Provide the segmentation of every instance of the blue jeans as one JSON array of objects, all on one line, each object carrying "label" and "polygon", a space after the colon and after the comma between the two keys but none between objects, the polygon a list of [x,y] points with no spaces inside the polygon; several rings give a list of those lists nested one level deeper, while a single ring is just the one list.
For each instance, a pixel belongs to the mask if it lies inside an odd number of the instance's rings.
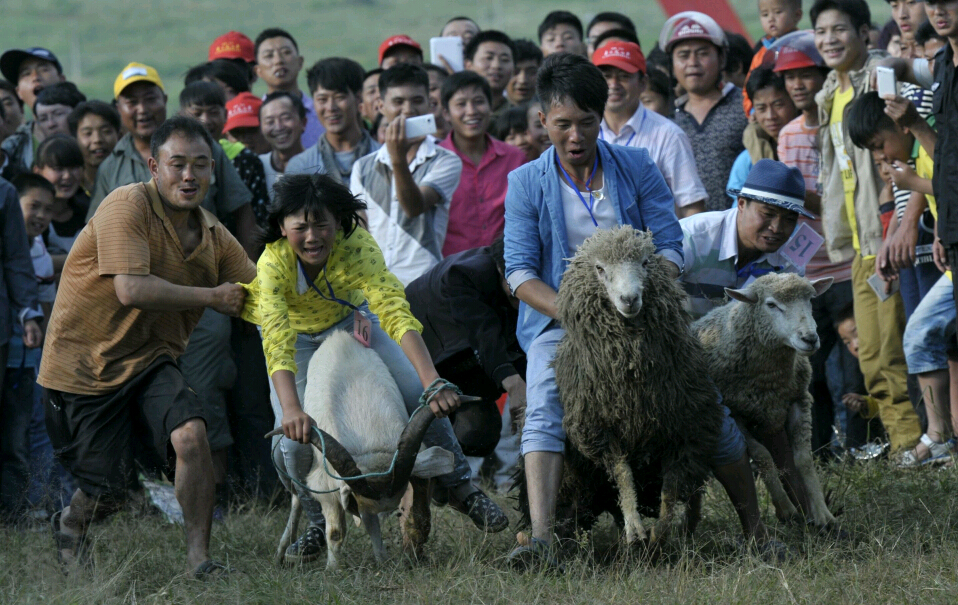
[{"label": "blue jeans", "polygon": [[903,346],[909,373],[914,374],[921,374],[948,368],[947,348],[948,344],[946,333],[949,323],[956,320],[956,310],[953,299],[953,283],[947,276],[943,274],[921,301],[907,323],[903,340]]},{"label": "blue jeans", "polygon": [[46,429],[45,412],[42,396],[42,387],[35,383],[31,417],[29,428],[29,452],[30,480],[27,496],[29,503],[33,506],[49,504],[55,511],[68,505],[76,488],[73,478],[55,458],[53,447]]},{"label": "blue jeans", "polygon": [[33,402],[35,368],[6,368],[8,346],[4,343],[1,348],[2,368],[6,372],[0,372],[0,445],[0,517],[15,520],[27,507],[26,490],[29,479],[29,453],[28,434]]},{"label": "blue jeans", "polygon": [[[564,334],[564,330],[553,325],[535,338],[527,352],[527,401],[525,421],[522,433],[521,453],[542,452],[563,453],[566,436],[562,424],[564,412],[555,380],[555,372],[551,365],[558,344]],[[730,416],[729,409],[723,405],[724,416],[716,450],[709,462],[714,466],[723,466],[738,461],[746,451],[746,444],[737,425]]]},{"label": "blue jeans", "polygon": [[[419,399],[424,391],[414,368],[399,345],[382,330],[378,317],[364,304],[362,308],[372,322],[370,347],[380,356],[398,385],[408,413],[412,414],[419,406]],[[471,470],[454,434],[452,426],[448,418],[433,420],[422,441],[427,447],[438,446],[453,453],[455,458],[454,472],[436,478],[441,486],[452,488],[472,479]],[[275,464],[286,473],[300,482],[304,483],[313,463],[313,449],[311,445],[297,442],[278,435],[273,441],[274,450],[273,459]],[[312,334],[301,333],[297,334],[295,361],[297,365],[296,386],[300,402],[304,399],[309,361],[326,337],[338,330],[352,331],[353,327],[353,314],[349,313],[345,319],[323,332]],[[308,518],[313,526],[322,522],[321,506],[301,487],[295,486]],[[274,386],[270,380],[271,401],[275,417],[275,427],[279,427],[283,414]],[[281,475],[281,479],[287,488],[291,490],[290,482]],[[280,447],[275,447],[277,440]]]}]

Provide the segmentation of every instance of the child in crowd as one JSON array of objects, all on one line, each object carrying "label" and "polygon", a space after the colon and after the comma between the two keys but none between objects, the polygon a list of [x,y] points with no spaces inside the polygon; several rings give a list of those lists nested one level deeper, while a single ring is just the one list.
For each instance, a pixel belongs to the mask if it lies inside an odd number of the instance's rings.
[{"label": "child in crowd", "polygon": [[78,141],[84,160],[84,172],[81,186],[88,197],[92,194],[99,165],[111,154],[120,137],[121,125],[120,117],[116,109],[111,105],[102,101],[90,100],[79,104],[68,117],[69,133]]},{"label": "child in crowd", "polygon": [[645,108],[655,112],[667,118],[671,118],[673,111],[673,104],[674,98],[670,80],[668,75],[657,69],[649,69],[647,75],[647,86],[640,96],[640,101]]},{"label": "child in crowd", "polygon": [[493,131],[493,136],[502,141],[518,148],[524,153],[527,161],[532,161],[538,158],[542,153],[541,141],[531,135],[527,118],[528,108],[527,104],[509,108],[500,114]]},{"label": "child in crowd", "polygon": [[[758,0],[758,10],[763,31],[765,35],[755,47],[755,52],[748,68],[748,75],[763,63],[768,48],[774,44],[778,38],[795,31],[803,15],[802,6],[802,0]],[[743,97],[743,105],[746,115],[751,115],[752,109],[752,102],[748,93]]]},{"label": "child in crowd", "polygon": [[540,154],[553,145],[549,137],[548,132],[542,123],[542,118],[541,105],[538,99],[534,98],[527,106],[526,115],[529,135],[531,139],[537,141],[541,150]]},{"label": "child in crowd", "polygon": [[50,225],[43,233],[44,242],[52,258],[55,272],[59,275],[68,254],[77,236],[84,226],[90,200],[81,187],[84,169],[84,159],[78,143],[71,137],[59,134],[48,138],[38,147],[32,171],[48,180],[53,186],[56,192]]},{"label": "child in crowd", "polygon": [[918,28],[915,35],[916,56],[924,58],[929,61],[933,60],[936,53],[947,44],[947,38],[938,34],[930,21],[926,20]]},{"label": "child in crowd", "polygon": [[[16,334],[10,339],[3,397],[5,404],[23,406],[32,410],[29,428],[29,484],[27,498],[29,504],[49,513],[60,508],[67,502],[74,488],[72,478],[54,459],[53,450],[45,426],[45,414],[41,396],[42,389],[35,383],[41,350],[24,348],[21,336]],[[49,318],[56,293],[54,264],[41,236],[50,225],[54,213],[56,189],[48,180],[36,174],[24,173],[14,179],[24,220],[27,236],[31,243],[30,254],[38,285],[39,301],[45,318]]]},{"label": "child in crowd", "polygon": [[[845,449],[860,448],[866,444],[884,436],[884,430],[878,418],[879,410],[877,401],[867,393],[857,368],[841,367],[843,373],[851,373],[858,377],[856,389],[839,394],[842,402],[851,415],[840,409],[835,409],[835,416],[845,435]],[[847,350],[855,360],[859,360],[858,337],[853,304],[849,304],[835,316],[834,327]],[[829,381],[831,390],[847,388],[848,383],[839,376],[830,376]]]}]

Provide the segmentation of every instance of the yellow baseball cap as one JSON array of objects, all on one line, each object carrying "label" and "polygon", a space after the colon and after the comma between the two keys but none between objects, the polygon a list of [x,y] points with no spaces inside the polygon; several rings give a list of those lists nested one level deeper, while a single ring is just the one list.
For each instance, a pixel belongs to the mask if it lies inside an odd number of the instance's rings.
[{"label": "yellow baseball cap", "polygon": [[123,69],[117,77],[114,83],[114,95],[116,99],[127,86],[136,82],[144,81],[152,83],[156,85],[165,92],[164,85],[155,68],[141,63],[131,62]]}]

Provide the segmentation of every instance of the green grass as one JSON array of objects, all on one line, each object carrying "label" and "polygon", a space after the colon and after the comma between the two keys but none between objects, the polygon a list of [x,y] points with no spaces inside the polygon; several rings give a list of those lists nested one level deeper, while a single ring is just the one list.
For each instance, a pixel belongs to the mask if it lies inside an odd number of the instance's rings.
[{"label": "green grass", "polygon": [[[502,29],[513,36],[535,39],[536,27],[546,13],[559,8],[575,11],[586,24],[598,10],[620,10],[636,21],[643,47],[650,50],[666,17],[656,2],[646,0],[640,3],[623,0],[595,1],[573,0],[559,3],[543,0],[473,2],[468,0],[285,0],[279,2],[168,0],[3,0],[0,39],[4,48],[40,45],[52,49],[63,62],[66,75],[92,97],[110,99],[115,76],[130,61],[150,63],[158,69],[174,99],[182,87],[182,76],[188,67],[205,60],[211,40],[230,29],[238,29],[253,38],[268,25],[286,28],[296,37],[308,65],[321,58],[335,55],[352,57],[368,68],[375,64],[378,45],[388,35],[407,32],[427,48],[429,37],[437,36],[446,19],[461,14],[473,16],[482,27]],[[762,35],[754,0],[730,0],[755,40]],[[881,0],[868,0],[875,21],[883,22],[891,15],[887,4]],[[810,27],[806,16],[801,27]],[[812,2],[805,0],[806,13]]]},{"label": "green grass", "polygon": [[[433,533],[426,547],[427,559],[415,566],[398,555],[398,521],[393,517],[383,525],[390,560],[378,567],[373,560],[368,538],[362,529],[350,526],[342,571],[326,574],[323,562],[303,569],[280,569],[271,565],[272,554],[286,521],[287,510],[256,508],[231,515],[225,523],[214,525],[212,555],[230,562],[239,572],[224,580],[206,584],[187,578],[182,530],[157,517],[124,512],[95,527],[94,570],[69,579],[59,572],[49,531],[2,531],[0,538],[0,604],[63,603],[75,604],[150,603],[438,603],[740,603],[745,604],[954,603],[958,594],[958,533],[954,503],[958,494],[958,470],[901,471],[884,462],[845,467],[835,466],[823,472],[823,480],[844,512],[839,518],[854,538],[839,543],[776,524],[766,504],[765,518],[784,541],[801,553],[795,560],[776,567],[737,552],[738,523],[724,494],[713,481],[705,503],[705,517],[691,542],[671,542],[665,560],[652,566],[634,558],[613,560],[597,555],[615,549],[617,536],[606,517],[591,538],[583,538],[581,551],[569,562],[566,576],[520,575],[507,570],[503,557],[515,544],[512,530],[488,537],[475,530],[464,517],[447,509],[434,509]],[[499,499],[510,508],[515,502]]]}]

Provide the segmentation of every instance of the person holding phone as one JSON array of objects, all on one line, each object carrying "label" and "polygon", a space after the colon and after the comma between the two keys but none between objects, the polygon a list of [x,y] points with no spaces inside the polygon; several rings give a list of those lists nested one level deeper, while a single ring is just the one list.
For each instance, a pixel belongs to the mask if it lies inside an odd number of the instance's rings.
[{"label": "person holding phone", "polygon": [[383,71],[379,80],[383,119],[387,124],[383,148],[356,161],[351,175],[350,190],[367,205],[368,229],[380,246],[388,268],[406,286],[440,261],[449,218],[449,203],[459,184],[463,164],[454,152],[441,148],[432,135],[407,138],[408,119],[431,114],[428,73],[419,65],[401,64]]},{"label": "person holding phone", "polygon": [[395,379],[409,414],[417,410],[422,392],[432,385],[439,390],[428,404],[437,417],[428,430],[423,443],[452,452],[456,460],[453,472],[437,477],[438,484],[448,492],[450,506],[468,516],[478,527],[489,533],[504,530],[509,521],[500,508],[472,483],[470,470],[447,416],[459,407],[460,399],[452,385],[440,378],[421,335],[422,325],[411,313],[400,282],[386,267],[378,246],[368,232],[359,228],[364,204],[334,177],[318,173],[286,176],[275,185],[264,251],[259,260],[255,282],[249,285],[242,318],[261,326],[264,352],[271,381],[271,398],[277,426],[283,428],[283,435],[274,438],[273,458],[277,468],[300,483],[287,488],[296,489],[309,521],[308,529],[284,554],[286,564],[312,561],[323,553],[325,522],[320,504],[300,487],[312,467],[311,427],[316,422],[302,409],[310,359],[327,337],[339,330],[346,330],[379,355]]}]

